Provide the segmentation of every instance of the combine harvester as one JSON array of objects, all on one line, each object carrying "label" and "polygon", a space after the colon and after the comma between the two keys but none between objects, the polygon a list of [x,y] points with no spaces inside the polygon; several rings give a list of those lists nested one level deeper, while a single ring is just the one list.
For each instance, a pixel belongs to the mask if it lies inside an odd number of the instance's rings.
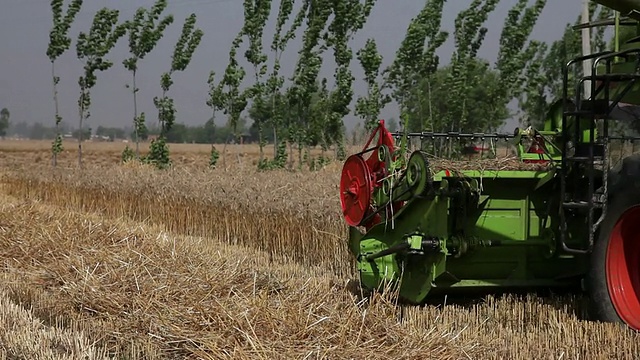
[{"label": "combine harvester", "polygon": [[[640,154],[635,154],[615,161],[615,144],[632,143],[640,138],[609,136],[609,121],[627,121],[635,109],[640,111],[640,37],[622,45],[614,51],[587,55],[568,62],[564,70],[564,96],[551,107],[543,129],[516,129],[515,134],[389,133],[382,120],[362,152],[349,156],[344,164],[340,184],[340,196],[344,216],[349,228],[349,249],[356,258],[361,284],[366,289],[375,290],[386,284],[393,285],[403,301],[415,304],[423,303],[430,294],[472,289],[549,288],[581,288],[590,298],[590,316],[595,320],[620,323],[640,331]],[[446,139],[502,139],[513,142],[517,150],[516,166],[506,171],[493,159],[493,169],[482,168],[482,160],[469,160],[462,166],[432,159],[426,150],[413,151],[409,156],[405,146],[396,146],[394,139],[405,141],[415,137],[434,143]],[[615,25],[616,33],[620,25],[638,25],[640,0],[612,1],[598,0],[602,4],[620,12],[625,17],[586,26]],[[569,84],[569,72],[591,59],[593,75]],[[591,98],[584,100],[581,91],[586,80],[591,83]],[[577,90],[576,99],[569,99],[567,89],[570,84]]]}]

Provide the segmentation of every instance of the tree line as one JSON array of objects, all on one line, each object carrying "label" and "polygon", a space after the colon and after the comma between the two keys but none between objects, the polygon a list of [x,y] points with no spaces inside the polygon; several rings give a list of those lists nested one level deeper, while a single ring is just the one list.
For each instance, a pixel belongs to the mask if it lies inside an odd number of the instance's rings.
[{"label": "tree line", "polygon": [[[446,0],[429,0],[411,21],[390,65],[385,68],[375,39],[369,38],[361,49],[353,49],[349,42],[364,28],[377,0],[243,0],[244,16],[242,27],[232,41],[225,70],[220,75],[212,71],[208,76],[209,94],[206,104],[211,108],[211,121],[193,129],[176,123],[176,110],[170,94],[174,73],[186,70],[204,35],[196,25],[196,15],[192,14],[184,20],[181,35],[175,46],[170,67],[160,76],[161,84],[154,99],[158,137],[151,142],[149,156],[140,158],[139,143],[150,133],[146,113],[138,111],[137,101],[141,91],[136,85],[139,62],[152,52],[166,29],[175,22],[172,14],[165,15],[167,0],[157,0],[151,8],[139,8],[131,19],[120,21],[118,10],[104,8],[96,12],[89,32],[80,32],[76,40],[76,52],[85,72],[79,81],[78,160],[82,165],[83,127],[90,115],[91,91],[96,85],[98,73],[115,67],[107,55],[121,38],[128,40],[130,56],[122,61],[122,66],[131,73],[132,125],[135,150],[127,149],[129,156],[164,167],[170,165],[168,143],[175,140],[208,141],[221,140],[206,129],[215,128],[215,118],[221,114],[227,122],[220,132],[237,143],[247,137],[260,143],[259,168],[292,167],[294,158],[311,160],[310,148],[319,147],[341,160],[346,156],[345,145],[348,140],[343,119],[352,112],[361,119],[364,129],[370,130],[375,125],[382,109],[392,101],[399,105],[400,127],[413,131],[440,131],[493,132],[515,115],[525,122],[540,124],[550,101],[559,94],[561,64],[580,54],[579,35],[568,27],[562,37],[551,45],[529,38],[547,0],[519,0],[509,9],[500,35],[497,59],[493,64],[477,56],[487,34],[486,22],[501,0],[475,0],[455,18],[453,33],[442,30],[442,15]],[[53,165],[62,145],[59,127],[62,121],[58,111],[56,59],[71,47],[70,27],[83,4],[83,0],[72,0],[64,12],[64,0],[51,0],[53,22],[47,54],[51,62],[54,93],[56,136],[52,145]],[[280,63],[283,54],[297,36],[302,41],[292,73],[284,73]],[[367,93],[356,99],[353,89],[355,79],[350,67],[355,61],[363,69]],[[456,46],[449,64],[442,65],[436,51],[450,38]],[[335,62],[333,80],[320,76],[320,69],[327,56]],[[591,13],[594,19],[612,16],[609,9],[592,4]],[[603,29],[596,29],[593,38],[595,50],[606,46]],[[268,20],[275,20],[275,33],[269,42],[263,38]],[[507,105],[517,99],[518,109],[514,114]],[[240,65],[240,55],[250,64],[246,69]],[[273,154],[264,151],[268,143],[273,143]],[[241,123],[247,117],[253,122],[248,128]]]},{"label": "tree line", "polygon": [[[115,142],[132,141],[147,142],[158,137],[163,130],[157,125],[152,125],[144,128],[144,131],[137,131],[132,127],[119,127],[99,126],[94,129],[90,127],[84,127],[82,131],[62,121],[58,126],[47,126],[39,122],[30,124],[22,121],[16,123],[12,123],[7,127],[5,132],[0,135],[33,140],[54,140],[58,137],[78,140],[81,136],[86,140],[92,138],[98,141],[106,141]],[[228,124],[223,126],[216,125],[212,117],[202,125],[189,125],[181,123],[177,123],[165,134],[167,143],[220,144],[233,143],[237,140],[234,136],[233,130]],[[238,123],[238,127],[243,144],[256,144],[262,141],[268,144],[275,144],[276,140],[271,132],[260,135],[256,124],[247,124],[247,119],[243,117]],[[367,134],[359,123],[349,134],[348,142],[354,145],[361,143]],[[396,131],[399,123],[393,118],[386,120],[386,127],[391,131]]]}]

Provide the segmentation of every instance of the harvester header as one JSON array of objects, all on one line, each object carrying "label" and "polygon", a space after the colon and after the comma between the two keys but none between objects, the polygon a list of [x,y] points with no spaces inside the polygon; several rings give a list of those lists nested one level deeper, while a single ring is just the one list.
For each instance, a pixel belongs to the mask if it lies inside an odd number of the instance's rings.
[{"label": "harvester header", "polygon": [[[564,96],[551,105],[543,127],[518,129],[509,134],[438,132],[389,132],[381,120],[362,150],[346,158],[340,181],[340,198],[345,221],[349,228],[349,248],[356,260],[362,287],[372,290],[391,283],[405,302],[419,304],[432,294],[458,290],[526,288],[573,288],[586,293],[590,300],[590,315],[597,320],[620,323],[640,331],[640,157],[633,146],[640,138],[609,135],[609,122],[623,119],[620,114],[628,113],[629,106],[640,105],[640,42],[631,41],[618,50],[583,56],[569,61],[563,70]],[[488,154],[480,154],[481,159],[463,159],[464,141],[490,142]],[[600,1],[604,4],[637,19],[640,1]],[[593,61],[594,73],[570,83],[568,73],[585,61]],[[591,98],[583,98],[581,89],[584,81],[591,82]],[[420,149],[409,151],[409,141],[420,139]],[[567,95],[569,86],[578,91],[571,99]],[[513,152],[509,159],[499,157],[500,148],[509,158],[509,148]],[[631,156],[623,155],[631,143]]]}]

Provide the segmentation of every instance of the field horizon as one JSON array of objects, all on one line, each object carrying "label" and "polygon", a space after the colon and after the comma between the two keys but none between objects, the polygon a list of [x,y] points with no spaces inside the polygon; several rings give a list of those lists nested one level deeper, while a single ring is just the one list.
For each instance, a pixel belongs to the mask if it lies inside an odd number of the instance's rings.
[{"label": "field horizon", "polygon": [[258,154],[249,144],[245,148],[242,164],[233,156],[226,167],[207,169],[208,147],[183,144],[169,145],[176,167],[162,172],[136,163],[120,164],[120,148],[99,143],[86,146],[85,168],[77,169],[77,148],[67,147],[58,169],[52,168],[47,157],[50,150],[43,142],[18,145],[0,142],[0,236],[3,271],[0,281],[0,322],[11,330],[0,335],[1,358],[29,358],[94,359],[112,357],[135,359],[307,358],[436,359],[633,359],[640,351],[640,335],[622,326],[583,320],[583,296],[576,294],[540,296],[533,294],[478,295],[471,303],[437,302],[420,306],[397,305],[391,293],[365,294],[356,285],[357,275],[346,245],[346,226],[341,214],[338,191],[341,163],[334,162],[317,171],[259,171],[251,164]]}]

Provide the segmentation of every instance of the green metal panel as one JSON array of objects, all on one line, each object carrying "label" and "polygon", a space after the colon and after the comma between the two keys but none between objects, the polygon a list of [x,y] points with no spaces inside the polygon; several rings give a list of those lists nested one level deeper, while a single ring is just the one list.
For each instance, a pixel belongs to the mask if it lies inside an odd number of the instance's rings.
[{"label": "green metal panel", "polygon": [[[577,276],[586,272],[587,257],[566,256],[558,253],[556,242],[558,223],[556,190],[557,181],[554,171],[463,171],[453,174],[443,171],[436,173],[434,187],[442,189],[450,187],[458,181],[476,181],[482,184],[481,192],[476,204],[462,211],[456,207],[456,202],[442,194],[429,198],[411,200],[401,210],[391,221],[377,225],[364,235],[353,231],[351,241],[360,245],[357,253],[363,285],[369,288],[378,288],[387,281],[400,280],[400,295],[407,301],[420,303],[430,291],[449,288],[471,288],[501,286],[565,286],[576,281]],[[402,253],[391,254],[369,261],[364,257],[393,247],[405,241],[412,242],[411,248],[416,248],[416,238],[406,237],[414,232],[441,239],[440,249],[420,255],[407,256]],[[586,238],[575,231],[575,235],[569,242],[583,244]],[[457,221],[463,221],[462,225],[452,226]],[[579,229],[574,223],[570,228]]]},{"label": "green metal panel", "polygon": [[[636,73],[636,60],[634,56],[630,56],[627,62],[617,62],[612,64],[611,69],[611,73],[618,74],[622,73],[631,74]],[[636,82],[625,94],[620,102],[636,105],[640,105],[640,83]],[[614,99],[626,88],[630,81],[620,81],[618,82],[612,82],[609,93],[609,98]],[[598,66],[597,74],[605,74],[606,70],[604,66]],[[597,95],[597,99],[603,99],[605,95],[604,90]],[[629,45],[637,48],[640,44],[636,43]],[[623,48],[620,50],[624,50],[624,46]]]},{"label": "green metal panel", "polygon": [[640,0],[595,0],[595,2],[619,12],[624,16],[628,16],[637,20],[640,20]]}]

